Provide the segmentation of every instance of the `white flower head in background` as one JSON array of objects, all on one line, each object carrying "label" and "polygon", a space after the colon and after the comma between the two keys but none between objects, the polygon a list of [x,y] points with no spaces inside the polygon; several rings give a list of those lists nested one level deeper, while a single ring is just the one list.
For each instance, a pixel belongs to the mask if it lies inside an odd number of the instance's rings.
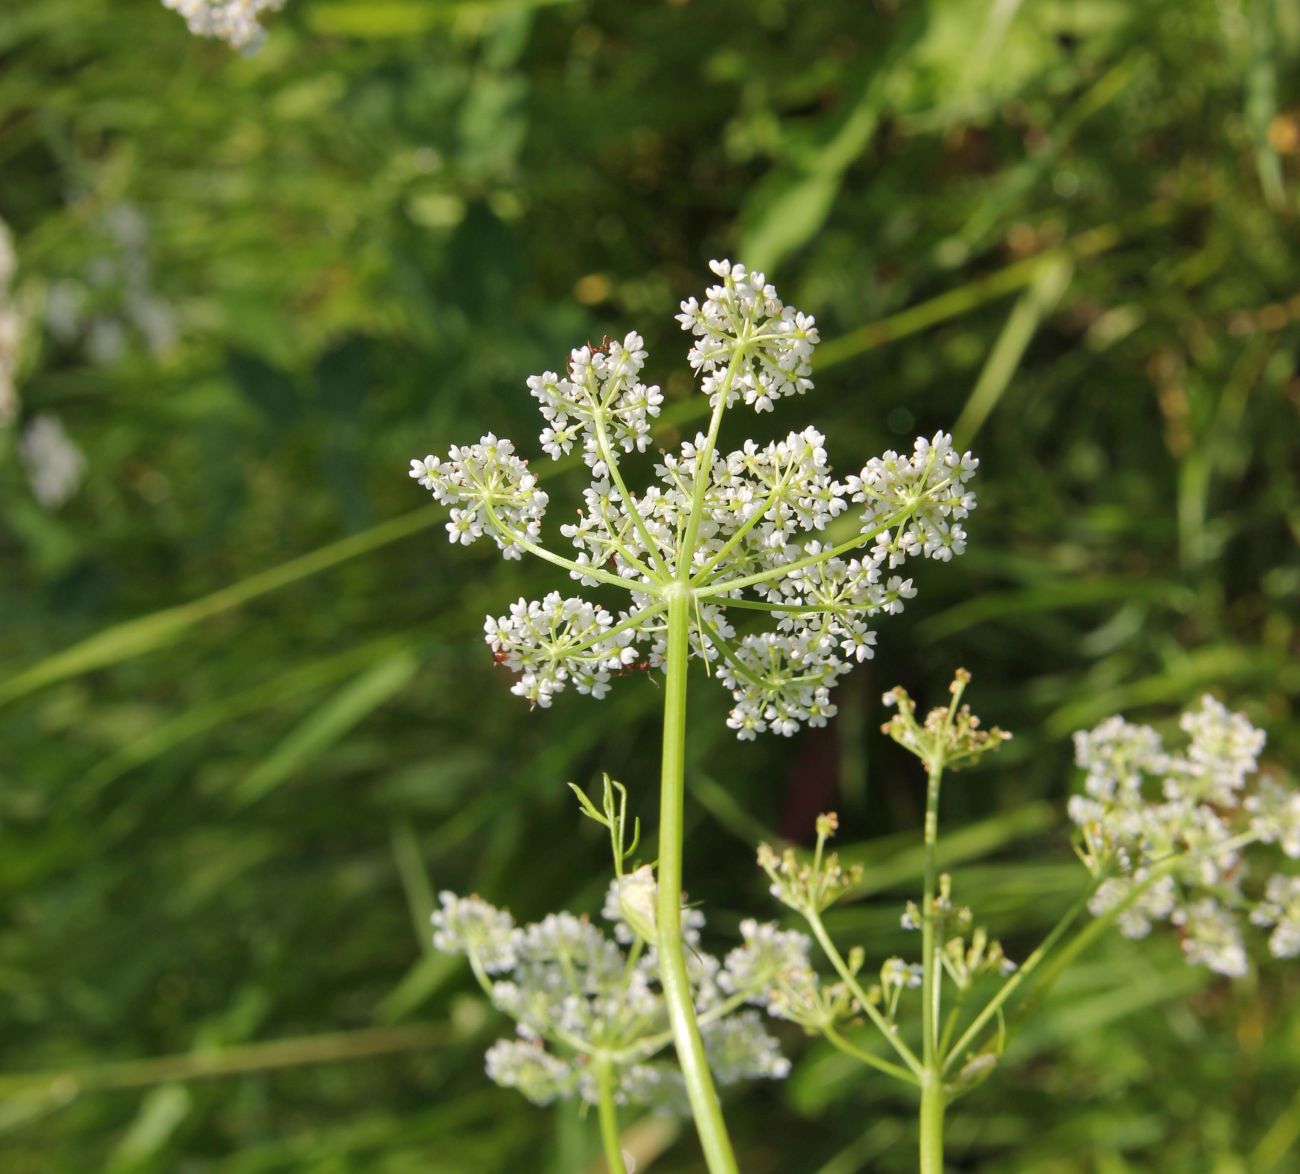
[{"label": "white flower head in background", "polygon": [[19,448],[33,494],[41,505],[51,510],[59,508],[74,495],[81,482],[85,467],[85,455],[70,438],[59,420],[46,413],[35,417],[23,431]]},{"label": "white flower head in background", "polygon": [[109,205],[90,227],[90,245],[96,250],[80,271],[51,281],[45,294],[43,307],[44,325],[54,339],[66,346],[80,346],[92,365],[109,366],[121,361],[130,348],[140,344],[153,359],[165,358],[178,342],[177,315],[169,301],[155,289],[150,251],[150,226],[146,214],[134,204],[120,202]]},{"label": "white flower head in background", "polygon": [[[843,481],[834,479],[822,434],[810,427],[765,444],[750,440],[729,453],[717,447],[724,412],[741,402],[760,414],[779,399],[808,392],[817,330],[812,317],[783,304],[763,274],[723,260],[710,263],[719,283],[682,304],[678,321],[693,337],[687,358],[713,411],[709,427],[654,463],[655,482],[639,494],[628,486],[621,464],[650,446],[652,424],[664,402],[659,387],[641,380],[648,355],[638,332],[572,350],[564,375],[549,370],[526,380],[545,422],[538,443],[553,460],[577,451],[591,472],[578,516],[558,529],[578,553],[567,556],[545,546],[541,528],[550,499],[511,442],[489,432],[477,443],[411,461],[410,474],[449,510],[448,539],[465,546],[488,535],[508,559],[529,553],[566,569],[584,587],[618,586],[631,601],[622,611],[554,592],[539,601],[519,600],[505,616],[487,617],[485,636],[497,661],[520,675],[513,692],[544,708],[568,685],[599,698],[628,670],[666,665],[669,600],[688,596],[692,622],[690,655],[703,659],[734,699],[727,724],[744,740],[768,730],[789,737],[803,725],[823,726],[836,711],[830,692],[852,665],[874,656],[873,617],[900,613],[916,592],[913,581],[895,572],[911,557],[948,561],[965,550],[964,520],[976,504],[968,484],[979,463],[942,432],[916,440],[910,453],[886,452]],[[761,627],[737,632],[731,620],[737,614]]]},{"label": "white flower head in background", "polygon": [[1286,856],[1300,857],[1300,793],[1274,778],[1255,778],[1266,735],[1208,694],[1179,720],[1188,743],[1181,749],[1168,749],[1156,729],[1111,716],[1091,731],[1075,733],[1076,763],[1085,773],[1082,792],[1070,797],[1068,811],[1081,834],[1080,856],[1099,882],[1088,907],[1094,916],[1113,915],[1125,937],[1146,938],[1156,922],[1167,921],[1177,927],[1186,960],[1232,978],[1249,971],[1242,915],[1258,926],[1275,927],[1268,946],[1276,957],[1294,956],[1300,946],[1300,880],[1275,873],[1264,887],[1254,880],[1243,852],[1250,844],[1278,844]]},{"label": "white flower head in background", "polygon": [[286,0],[162,0],[165,7],[176,12],[184,18],[191,33],[197,36],[217,38],[248,54],[255,53],[260,47],[266,35],[258,19],[265,13],[279,11]]},{"label": "white flower head in background", "polygon": [[[663,1055],[672,1043],[655,950],[646,948],[646,912],[654,913],[654,870],[648,865],[617,879],[607,894],[603,916],[614,924],[615,941],[589,919],[564,912],[548,914],[539,922],[517,927],[509,914],[479,899],[443,892],[433,918],[435,948],[466,956],[491,1003],[515,1021],[519,1039],[495,1042],[485,1057],[487,1075],[498,1085],[514,1088],[538,1105],[571,1098],[595,1105],[599,1094],[591,1073],[597,1059],[612,1065],[615,1101],[667,1112],[689,1113],[681,1074]],[[747,922],[744,928],[747,946],[731,952],[725,965],[697,947],[704,917],[697,909],[682,909],[692,952],[688,974],[707,1054],[717,1079],[725,1084],[754,1079],[783,1079],[790,1065],[756,1013],[742,1009],[746,1002],[764,1005],[784,970],[799,969],[815,984],[807,963],[808,940],[799,935]]]}]

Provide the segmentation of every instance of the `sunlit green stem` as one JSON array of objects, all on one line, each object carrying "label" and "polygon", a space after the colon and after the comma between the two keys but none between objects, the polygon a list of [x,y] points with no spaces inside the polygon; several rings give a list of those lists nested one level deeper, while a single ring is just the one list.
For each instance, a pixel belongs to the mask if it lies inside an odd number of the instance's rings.
[{"label": "sunlit green stem", "polygon": [[832,1024],[827,1023],[821,1027],[822,1033],[831,1044],[844,1053],[863,1063],[897,1079],[914,1086],[919,1086],[920,1080],[908,1069],[885,1060],[856,1046],[839,1033]]},{"label": "sunlit green stem", "polygon": [[943,1135],[946,1098],[941,1079],[937,1073],[931,1070],[922,1077],[921,1090],[920,1135],[920,1174],[943,1174]]},{"label": "sunlit green stem", "polygon": [[924,870],[922,915],[923,957],[922,1025],[924,1074],[921,1079],[920,1139],[920,1174],[943,1174],[943,1129],[946,1095],[943,1088],[942,1061],[938,1046],[938,1034],[941,1015],[942,968],[939,956],[938,911],[935,904],[938,874],[937,861],[938,807],[944,760],[939,755],[929,763],[927,775],[927,798],[924,831]]},{"label": "sunlit green stem", "polygon": [[924,829],[924,873],[922,911],[922,952],[924,968],[922,1009],[923,1031],[923,1060],[926,1068],[937,1076],[939,1072],[938,1040],[941,1006],[941,965],[937,927],[938,917],[935,905],[938,873],[937,857],[938,806],[943,767],[941,758],[928,771],[927,799]]},{"label": "sunlit green stem", "polygon": [[1040,965],[1086,907],[1088,901],[1096,887],[1091,885],[1086,892],[1069,908],[1030,956],[981,1011],[947,1053],[944,1063],[945,1072],[977,1041],[982,1031],[1012,995],[1034,975]]},{"label": "sunlit green stem", "polygon": [[922,1065],[912,1050],[898,1036],[897,1027],[886,1020],[867,995],[828,934],[818,912],[814,910],[804,912],[807,921],[824,953],[860,1006],[911,1071],[920,1079],[923,1071]]},{"label": "sunlit green stem", "polygon": [[[597,437],[601,458],[605,463],[616,488],[637,534],[647,551],[658,573],[665,577],[670,573],[658,544],[650,535],[633,496],[629,491],[622,476],[617,457],[609,441],[602,414],[596,414],[595,419]],[[623,550],[622,555],[645,573],[650,573],[643,563],[633,557],[628,551]]]},{"label": "sunlit green stem", "polygon": [[710,1174],[739,1174],[697,1024],[682,938],[681,915],[687,678],[691,613],[689,594],[684,588],[668,597],[668,619],[661,783],[660,835],[658,866],[657,941],[660,975],[678,1058],[705,1158]]},{"label": "sunlit green stem", "polygon": [[595,1067],[598,1096],[598,1111],[603,1150],[608,1174],[627,1174],[621,1147],[614,1092],[614,1075],[611,1063],[607,1057],[598,1057],[595,1061]]}]

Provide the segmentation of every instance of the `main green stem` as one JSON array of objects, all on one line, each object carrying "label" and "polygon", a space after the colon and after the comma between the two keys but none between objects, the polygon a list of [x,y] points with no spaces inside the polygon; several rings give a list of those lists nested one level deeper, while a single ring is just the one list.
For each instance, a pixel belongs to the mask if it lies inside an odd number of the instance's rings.
[{"label": "main green stem", "polygon": [[691,595],[685,588],[668,596],[666,674],[664,705],[658,870],[657,939],[659,970],[679,1065],[684,1078],[693,1116],[710,1174],[739,1174],[699,1031],[687,969],[681,925],[686,709]]},{"label": "main green stem", "polygon": [[942,757],[930,763],[927,775],[927,798],[924,831],[924,881],[922,910],[923,958],[924,969],[922,1018],[924,1071],[921,1082],[920,1139],[920,1174],[943,1174],[943,1126],[946,1101],[942,1078],[943,1060],[938,1044],[940,1018],[941,970],[937,924],[936,894],[938,873],[937,861],[938,808],[943,766]]},{"label": "main green stem", "polygon": [[922,1085],[920,1119],[920,1174],[943,1174],[943,1134],[946,1099],[941,1079],[935,1071],[927,1071]]},{"label": "main green stem", "polygon": [[598,1093],[598,1112],[602,1142],[608,1174],[627,1174],[621,1147],[614,1091],[614,1076],[611,1062],[606,1058],[599,1058],[595,1061]]}]

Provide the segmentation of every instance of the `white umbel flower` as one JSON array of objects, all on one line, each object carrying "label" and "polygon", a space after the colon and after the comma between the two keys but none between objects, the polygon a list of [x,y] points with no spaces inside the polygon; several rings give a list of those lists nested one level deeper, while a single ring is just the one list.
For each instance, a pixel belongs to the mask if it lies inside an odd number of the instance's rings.
[{"label": "white umbel flower", "polygon": [[217,38],[237,49],[250,54],[260,48],[266,34],[259,20],[266,13],[278,11],[283,7],[285,0],[162,0],[164,7],[176,12],[185,19],[190,32],[197,36]]},{"label": "white umbel flower", "polygon": [[811,354],[819,339],[814,318],[784,305],[761,271],[749,272],[743,264],[714,260],[709,267],[722,283],[707,288],[703,304],[692,298],[682,302],[678,322],[696,338],[687,357],[692,367],[703,375],[702,387],[714,405],[725,395],[729,406],[740,398],[757,412],[771,411],[776,399],[811,389]]},{"label": "white umbel flower", "polygon": [[1288,958],[1300,956],[1300,877],[1275,874],[1269,879],[1264,897],[1251,914],[1252,923],[1262,927],[1274,927],[1269,939],[1270,952],[1277,958]]},{"label": "white umbel flower", "polygon": [[[450,511],[448,538],[463,545],[490,534],[507,558],[526,551],[562,567],[584,587],[616,586],[631,596],[631,608],[616,615],[594,603],[553,593],[540,601],[519,600],[508,616],[487,619],[487,638],[497,660],[521,675],[513,692],[544,708],[569,685],[599,698],[632,666],[657,668],[666,664],[667,594],[686,590],[691,596],[690,655],[707,660],[734,700],[727,722],[741,739],[823,725],[837,712],[830,693],[844,672],[875,654],[874,618],[899,613],[916,593],[913,579],[897,572],[909,557],[947,560],[965,549],[963,521],[976,504],[968,484],[979,463],[943,433],[917,440],[909,457],[888,452],[842,483],[834,477],[823,433],[810,427],[765,444],[750,440],[728,453],[717,446],[723,410],[734,400],[764,411],[779,397],[807,390],[817,332],[811,317],[784,305],[763,275],[720,260],[710,266],[721,282],[683,305],[679,320],[694,337],[688,357],[716,411],[709,428],[659,456],[653,467],[656,480],[643,490],[630,487],[621,466],[625,457],[646,451],[663,395],[641,378],[648,356],[638,333],[572,350],[564,375],[543,371],[526,383],[546,422],[539,443],[553,459],[579,451],[592,473],[576,517],[559,528],[574,550],[567,556],[545,546],[540,529],[548,498],[510,442],[490,434],[476,444],[411,462],[410,474]],[[832,526],[856,504],[862,506],[855,536],[833,545]],[[736,631],[732,618],[742,608],[748,621],[765,612],[767,629]]]},{"label": "white umbel flower", "polygon": [[439,894],[440,908],[434,911],[431,918],[434,928],[433,945],[443,952],[473,954],[486,972],[493,973],[508,970],[516,964],[516,933],[513,920],[508,912],[496,908],[475,895],[460,897],[448,890]]},{"label": "white umbel flower", "polygon": [[548,495],[537,487],[536,477],[528,470],[527,462],[515,456],[513,443],[488,433],[475,445],[452,446],[445,462],[434,455],[410,462],[410,476],[432,492],[434,500],[450,508],[450,520],[446,528],[451,542],[467,545],[490,533],[506,558],[520,558],[524,542],[536,541],[548,502]]}]

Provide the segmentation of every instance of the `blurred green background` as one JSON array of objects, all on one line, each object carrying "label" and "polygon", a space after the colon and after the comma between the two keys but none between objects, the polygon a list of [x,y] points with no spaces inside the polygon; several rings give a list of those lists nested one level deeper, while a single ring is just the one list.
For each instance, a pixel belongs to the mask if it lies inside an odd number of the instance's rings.
[{"label": "blurred green background", "polygon": [[[1018,739],[944,795],[958,892],[1022,958],[1084,883],[1065,834],[1071,732],[1117,710],[1162,724],[1210,688],[1269,730],[1269,763],[1295,770],[1300,516],[1300,5],[1294,0],[820,0],[462,0],[290,0],[254,58],[193,37],[160,3],[46,0],[0,5],[0,215],[11,230],[18,268],[2,298],[27,324],[0,437],[0,1168],[6,1171],[582,1171],[597,1158],[595,1124],[566,1106],[540,1111],[486,1081],[481,1052],[511,1026],[485,1005],[462,965],[431,953],[426,920],[437,889],[475,890],[523,917],[599,907],[608,849],[563,786],[611,771],[654,831],[658,688],[634,677],[599,704],[569,695],[530,714],[481,643],[482,613],[565,584],[551,572],[449,547],[406,462],[494,429],[533,455],[539,422],[522,382],[589,337],[640,329],[678,427],[699,416],[673,314],[719,255],[757,265],[822,328],[816,391],[753,426],[758,438],[815,423],[845,473],[879,450],[952,425],[983,461],[967,557],[917,569],[920,593],[905,615],[881,624],[878,657],[846,681],[832,729],[739,745],[723,726],[727,696],[700,676],[693,693],[686,881],[725,951],[743,915],[777,915],[752,862],[759,837],[806,842],[817,810],[839,808],[846,851],[868,865],[867,898],[836,911],[833,930],[877,959],[906,947],[896,915],[917,886],[918,779],[877,733],[882,689],[899,682],[926,701],[965,664],[975,709]],[[1238,985],[1184,965],[1170,933],[1145,944],[1112,940],[1063,981],[1002,1072],[951,1111],[950,1167],[1004,1171],[1284,1171],[1300,1169],[1300,977],[1268,957]],[[913,1104],[873,1075],[786,1030],[794,1078],[735,1094],[729,1113],[746,1172],[912,1170]],[[699,1170],[690,1134],[628,1118],[643,1169]],[[552,527],[579,492],[573,476],[553,476]]]}]

